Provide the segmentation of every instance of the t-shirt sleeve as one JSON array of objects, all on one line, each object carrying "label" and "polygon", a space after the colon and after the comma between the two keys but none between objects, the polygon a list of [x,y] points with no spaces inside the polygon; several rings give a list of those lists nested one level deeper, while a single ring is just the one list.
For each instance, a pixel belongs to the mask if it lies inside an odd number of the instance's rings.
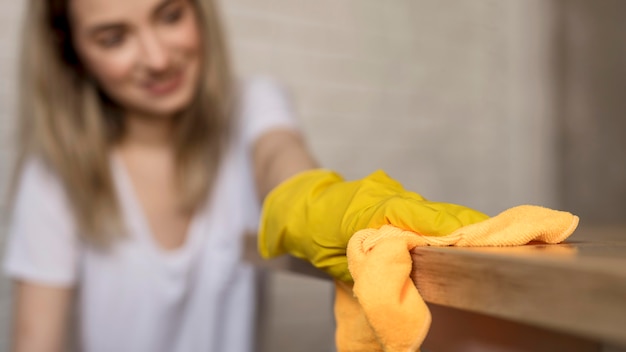
[{"label": "t-shirt sleeve", "polygon": [[42,163],[36,160],[31,160],[24,165],[16,194],[14,205],[11,215],[9,227],[9,234],[4,261],[4,270],[9,277],[35,283],[59,286],[72,286],[77,278],[78,246],[79,242],[76,228],[66,195],[58,178]]},{"label": "t-shirt sleeve", "polygon": [[254,143],[260,136],[269,131],[275,129],[284,129],[297,130],[298,126],[295,119],[290,97],[285,87],[278,83],[278,81],[266,76],[257,76],[240,81],[240,99],[239,103],[240,121],[242,123],[243,139],[248,146]]}]

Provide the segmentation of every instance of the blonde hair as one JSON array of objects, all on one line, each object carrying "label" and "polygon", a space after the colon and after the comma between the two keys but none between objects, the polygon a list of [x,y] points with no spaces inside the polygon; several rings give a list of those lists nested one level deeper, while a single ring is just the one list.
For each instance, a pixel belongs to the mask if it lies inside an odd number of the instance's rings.
[{"label": "blonde hair", "polygon": [[[15,181],[20,174],[26,160],[34,157],[40,159],[56,173],[64,186],[75,216],[80,235],[89,242],[102,245],[110,244],[114,238],[123,233],[120,211],[111,174],[109,156],[112,145],[122,137],[124,126],[120,109],[102,93],[84,71],[72,46],[70,22],[68,18],[68,0],[32,0],[26,12],[21,65],[18,159]],[[222,148],[228,136],[232,86],[231,70],[224,37],[215,5],[212,0],[195,0],[194,2],[203,36],[203,69],[197,92],[191,105],[176,118],[174,147],[177,165],[177,179],[184,206],[189,210],[196,208],[207,196],[216,174]]]}]

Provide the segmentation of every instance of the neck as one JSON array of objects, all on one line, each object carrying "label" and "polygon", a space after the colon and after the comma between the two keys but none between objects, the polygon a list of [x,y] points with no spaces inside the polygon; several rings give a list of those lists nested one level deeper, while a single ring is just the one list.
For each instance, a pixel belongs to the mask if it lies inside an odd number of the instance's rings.
[{"label": "neck", "polygon": [[152,149],[157,149],[170,148],[173,142],[174,126],[174,120],[173,116],[163,117],[165,116],[148,116],[135,113],[127,113],[124,118],[124,135],[120,143],[122,147],[136,147]]}]

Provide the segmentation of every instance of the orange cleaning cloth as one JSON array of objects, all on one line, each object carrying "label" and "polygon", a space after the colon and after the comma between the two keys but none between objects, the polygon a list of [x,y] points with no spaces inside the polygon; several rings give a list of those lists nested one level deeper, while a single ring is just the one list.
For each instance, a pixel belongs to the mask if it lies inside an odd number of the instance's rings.
[{"label": "orange cleaning cloth", "polygon": [[432,318],[428,308],[411,280],[412,260],[410,251],[417,246],[515,246],[537,241],[553,244],[561,242],[571,235],[578,225],[578,217],[568,212],[558,211],[537,206],[525,205],[509,209],[487,220],[460,228],[448,236],[436,237],[403,230],[387,224],[379,229],[367,229],[359,231],[351,238],[347,250],[349,270],[354,280],[354,286],[336,281],[335,316],[337,324],[336,341],[338,352],[374,351],[397,352],[418,351],[428,332]]}]

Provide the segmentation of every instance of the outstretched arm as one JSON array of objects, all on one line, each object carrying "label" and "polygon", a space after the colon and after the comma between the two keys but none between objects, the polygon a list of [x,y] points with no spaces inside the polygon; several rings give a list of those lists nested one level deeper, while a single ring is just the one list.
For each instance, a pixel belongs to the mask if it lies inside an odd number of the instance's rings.
[{"label": "outstretched arm", "polygon": [[261,136],[255,143],[253,152],[255,179],[260,199],[264,199],[271,190],[284,181],[298,173],[304,171],[318,167],[317,163],[307,148],[305,141],[301,134],[294,130],[282,129],[276,129],[268,132]]},{"label": "outstretched arm", "polygon": [[310,262],[333,277],[343,281],[353,280],[347,268],[346,248],[352,235],[359,230],[367,228],[378,228],[387,223],[422,235],[437,236],[448,235],[460,227],[485,220],[488,216],[480,212],[460,205],[430,201],[416,193],[405,190],[401,184],[379,170],[360,180],[346,181],[340,175],[330,170],[316,169],[316,164],[308,153],[300,136],[296,133],[270,132],[258,141],[255,157],[258,187],[264,200],[259,232],[259,252],[263,257],[268,258],[287,253]]}]

